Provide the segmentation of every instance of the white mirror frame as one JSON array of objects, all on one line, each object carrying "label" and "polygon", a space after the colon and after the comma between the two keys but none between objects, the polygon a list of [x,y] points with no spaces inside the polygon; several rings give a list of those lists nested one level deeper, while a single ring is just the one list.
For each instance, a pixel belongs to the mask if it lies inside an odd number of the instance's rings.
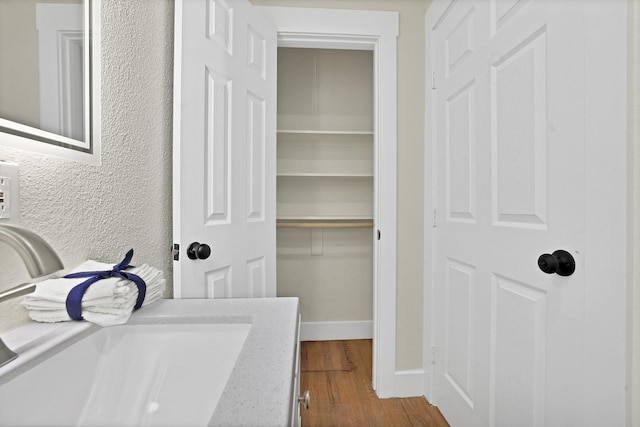
[{"label": "white mirror frame", "polygon": [[100,52],[100,0],[84,0],[84,32],[85,36],[84,51],[84,57],[90,59],[84,63],[84,95],[85,99],[84,120],[84,141],[73,139],[53,133],[0,118],[0,146],[10,147],[87,163],[99,165],[101,161],[101,92],[100,77],[101,73]]}]

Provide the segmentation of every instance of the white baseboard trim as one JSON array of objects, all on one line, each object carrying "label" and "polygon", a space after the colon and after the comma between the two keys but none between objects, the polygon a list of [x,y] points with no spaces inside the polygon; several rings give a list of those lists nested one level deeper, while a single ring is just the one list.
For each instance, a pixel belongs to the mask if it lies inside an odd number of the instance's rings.
[{"label": "white baseboard trim", "polygon": [[425,378],[423,369],[412,369],[414,370],[395,371],[394,381],[395,389],[394,397],[411,397],[424,396],[424,380]]},{"label": "white baseboard trim", "polygon": [[333,321],[331,322],[301,322],[301,341],[314,341],[337,340],[364,339],[371,339],[373,336],[373,321]]}]

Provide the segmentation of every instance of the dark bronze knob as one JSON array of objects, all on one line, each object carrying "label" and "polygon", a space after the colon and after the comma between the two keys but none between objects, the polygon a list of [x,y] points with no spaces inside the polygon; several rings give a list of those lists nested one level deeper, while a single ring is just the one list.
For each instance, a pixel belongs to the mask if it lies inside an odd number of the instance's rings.
[{"label": "dark bronze knob", "polygon": [[562,250],[557,250],[551,254],[543,254],[538,259],[538,267],[544,272],[548,274],[553,274],[555,273],[561,276],[569,276],[575,272],[575,261],[573,257],[569,252]]},{"label": "dark bronze knob", "polygon": [[202,244],[198,242],[194,242],[190,244],[187,250],[187,254],[188,258],[195,260],[196,259],[206,259],[210,256],[211,252],[211,248],[206,244]]}]

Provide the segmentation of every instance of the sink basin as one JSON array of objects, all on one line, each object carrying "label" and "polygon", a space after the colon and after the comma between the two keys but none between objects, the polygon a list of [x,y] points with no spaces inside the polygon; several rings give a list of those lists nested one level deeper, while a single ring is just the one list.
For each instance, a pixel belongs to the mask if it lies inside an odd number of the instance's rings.
[{"label": "sink basin", "polygon": [[49,425],[124,426],[171,426],[208,425],[251,328],[249,323],[165,324],[132,324],[99,329],[8,382],[0,386],[0,425],[23,426]]},{"label": "sink basin", "polygon": [[32,322],[3,334],[4,343],[18,354],[18,358],[0,368],[0,426],[181,426],[227,427],[231,425],[260,426],[282,426],[294,424],[293,409],[297,400],[296,382],[297,374],[299,303],[297,298],[234,298],[230,299],[173,299],[161,300],[134,312],[126,325],[103,328],[84,322],[42,323]]}]

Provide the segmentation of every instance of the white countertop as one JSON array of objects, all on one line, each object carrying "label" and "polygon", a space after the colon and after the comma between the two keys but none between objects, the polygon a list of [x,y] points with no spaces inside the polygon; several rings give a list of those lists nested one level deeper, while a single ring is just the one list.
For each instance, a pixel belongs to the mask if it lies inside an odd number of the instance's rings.
[{"label": "white countertop", "polygon": [[[295,364],[299,305],[297,298],[266,298],[262,299],[196,299],[162,300],[135,312],[128,323],[175,323],[177,318],[179,323],[252,323],[251,329],[210,422],[209,426],[281,426],[290,425],[292,389]],[[20,356],[0,369],[0,385],[89,334],[100,328],[87,322],[69,322],[53,324],[43,324],[34,322],[6,333],[2,337],[6,344]]]}]

